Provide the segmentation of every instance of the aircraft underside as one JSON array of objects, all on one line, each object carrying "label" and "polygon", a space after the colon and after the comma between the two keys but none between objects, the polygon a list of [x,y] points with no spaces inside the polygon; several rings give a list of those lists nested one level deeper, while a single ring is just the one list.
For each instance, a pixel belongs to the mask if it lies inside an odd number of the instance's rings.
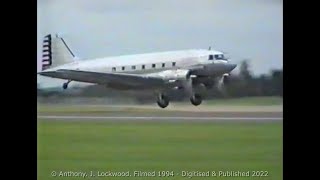
[{"label": "aircraft underside", "polygon": [[[187,96],[190,101],[191,105],[197,106],[201,104],[205,95],[208,90],[213,90],[211,89],[216,88],[219,90],[223,90],[222,86],[224,86],[228,81],[227,76],[222,76],[221,78],[203,77],[194,78],[192,81],[183,81],[178,83],[177,85],[170,89],[166,88],[156,88],[157,90],[155,91],[155,87],[149,86],[135,86],[125,85],[121,83],[110,83],[106,85],[106,87],[114,89],[123,91],[130,90],[130,91],[134,90],[138,90],[151,91],[155,92],[156,98],[156,101],[159,107],[166,108],[169,104],[171,100],[169,94],[168,96],[170,90],[181,91],[178,93],[183,93]],[[69,80],[62,85],[63,90],[68,88],[68,84],[73,81]]]}]

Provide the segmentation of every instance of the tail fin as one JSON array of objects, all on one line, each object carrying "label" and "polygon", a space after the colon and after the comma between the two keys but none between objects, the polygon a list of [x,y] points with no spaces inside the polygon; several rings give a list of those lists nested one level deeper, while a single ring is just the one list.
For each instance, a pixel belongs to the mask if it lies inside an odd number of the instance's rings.
[{"label": "tail fin", "polygon": [[55,38],[51,36],[53,35],[49,34],[44,37],[43,41],[42,60],[42,71],[51,68],[61,65],[73,62],[75,61],[74,57],[75,57],[73,53],[65,42],[63,38],[60,37],[59,38],[57,34]]}]

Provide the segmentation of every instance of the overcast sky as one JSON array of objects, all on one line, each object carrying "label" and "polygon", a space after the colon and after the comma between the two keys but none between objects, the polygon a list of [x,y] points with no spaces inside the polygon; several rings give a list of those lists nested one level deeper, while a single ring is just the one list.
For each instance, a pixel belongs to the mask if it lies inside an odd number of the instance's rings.
[{"label": "overcast sky", "polygon": [[37,35],[38,47],[38,72],[40,68],[41,46],[43,36],[49,33],[58,33],[63,36],[76,55],[81,58],[89,58],[161,51],[206,48],[210,46],[215,49],[227,52],[234,63],[246,58],[250,59],[251,69],[254,74],[268,73],[271,68],[283,68],[283,5],[282,0],[89,0],[38,0],[38,31]]}]

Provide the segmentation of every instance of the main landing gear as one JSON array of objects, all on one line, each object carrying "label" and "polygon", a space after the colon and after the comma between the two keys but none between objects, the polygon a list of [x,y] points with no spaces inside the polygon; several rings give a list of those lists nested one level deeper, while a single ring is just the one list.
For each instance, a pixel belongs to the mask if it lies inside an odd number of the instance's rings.
[{"label": "main landing gear", "polygon": [[[162,108],[166,108],[169,104],[169,100],[168,96],[165,95],[161,93],[158,95],[157,102],[158,106]],[[190,102],[195,106],[197,106],[201,104],[202,102],[202,96],[200,94],[194,93],[190,98]]]},{"label": "main landing gear", "polygon": [[70,80],[69,80],[65,83],[63,83],[63,87],[62,85],[63,89],[67,89],[68,88],[68,84],[72,81]]},{"label": "main landing gear", "polygon": [[201,104],[202,103],[202,99],[201,95],[197,94],[193,94],[190,98],[191,103],[195,106],[197,106]]},{"label": "main landing gear", "polygon": [[168,106],[169,104],[169,98],[165,95],[160,93],[157,100],[157,105],[158,103],[159,107],[164,108]]}]

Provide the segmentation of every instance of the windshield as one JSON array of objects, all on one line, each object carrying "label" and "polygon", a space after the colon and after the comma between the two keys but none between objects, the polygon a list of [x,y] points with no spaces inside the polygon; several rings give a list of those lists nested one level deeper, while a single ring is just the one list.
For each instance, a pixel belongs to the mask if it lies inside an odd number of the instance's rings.
[{"label": "windshield", "polygon": [[217,54],[216,56],[215,54],[215,59],[218,60],[227,60],[224,56],[223,54]]}]

